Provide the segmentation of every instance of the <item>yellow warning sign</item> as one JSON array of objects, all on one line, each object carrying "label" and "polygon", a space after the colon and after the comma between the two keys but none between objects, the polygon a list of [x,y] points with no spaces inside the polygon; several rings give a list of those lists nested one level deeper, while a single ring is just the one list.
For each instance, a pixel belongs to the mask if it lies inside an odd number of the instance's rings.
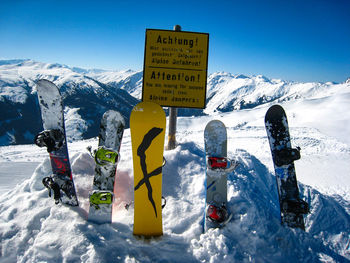
[{"label": "yellow warning sign", "polygon": [[146,34],[142,95],[142,101],[154,102],[162,106],[193,108],[205,108],[207,75],[208,51],[209,34],[205,33],[198,33],[190,32],[147,29]]}]

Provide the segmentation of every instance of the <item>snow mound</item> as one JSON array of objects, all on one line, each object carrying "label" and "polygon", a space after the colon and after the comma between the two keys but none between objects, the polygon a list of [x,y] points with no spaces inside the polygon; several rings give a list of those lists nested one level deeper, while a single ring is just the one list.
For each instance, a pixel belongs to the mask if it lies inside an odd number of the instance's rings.
[{"label": "snow mound", "polygon": [[120,188],[125,190],[116,192],[116,197],[120,204],[114,204],[113,223],[98,225],[86,221],[88,205],[88,193],[92,186],[94,167],[93,159],[86,153],[75,154],[71,160],[80,206],[75,208],[55,205],[40,181],[51,173],[50,163],[48,158],[40,164],[30,178],[2,196],[0,204],[0,262],[149,262],[280,262],[346,262],[350,260],[349,245],[350,226],[349,203],[338,196],[326,196],[308,186],[300,185],[301,193],[304,199],[310,204],[311,212],[306,219],[306,232],[281,226],[279,216],[278,199],[274,176],[260,160],[245,150],[237,149],[235,155],[240,163],[239,167],[228,176],[228,207],[234,215],[231,221],[222,229],[212,229],[203,234],[202,230],[204,203],[204,164],[205,160],[203,148],[194,142],[181,143],[176,149],[164,152],[167,162],[163,172],[163,194],[167,200],[167,204],[163,211],[164,236],[158,238],[146,239],[133,236],[133,208],[125,209],[124,204],[132,202],[132,188],[133,182],[129,158],[131,146],[128,132],[122,148],[122,159],[116,180]]}]

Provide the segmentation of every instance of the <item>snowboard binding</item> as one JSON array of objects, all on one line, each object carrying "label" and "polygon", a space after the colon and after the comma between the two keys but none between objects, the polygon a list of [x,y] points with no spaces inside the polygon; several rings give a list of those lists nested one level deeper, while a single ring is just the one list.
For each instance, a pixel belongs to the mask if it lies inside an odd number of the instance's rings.
[{"label": "snowboard binding", "polygon": [[285,213],[304,214],[308,214],[309,212],[309,207],[308,203],[301,199],[296,199],[298,200],[286,200],[282,202],[282,212]]},{"label": "snowboard binding", "polygon": [[217,170],[221,169],[227,171],[231,171],[235,169],[238,165],[238,162],[234,160],[229,159],[226,157],[208,157],[207,160],[207,165],[208,169],[213,170]]},{"label": "snowboard binding", "polygon": [[91,146],[90,146],[87,148],[91,155],[95,160],[96,164],[100,165],[101,166],[111,165],[115,165],[118,163],[119,159],[119,153],[110,149],[106,148],[102,146],[98,147],[98,149],[94,150],[92,154]]},{"label": "snowboard binding", "polygon": [[223,224],[229,220],[229,214],[225,205],[218,206],[211,204],[210,203],[207,207],[206,216],[208,219],[210,221],[217,224]]},{"label": "snowboard binding", "polygon": [[59,129],[54,129],[50,130],[45,130],[39,133],[35,136],[34,142],[37,146],[42,147],[47,147],[47,151],[49,152],[56,151],[61,148],[64,142],[64,136],[63,132]]},{"label": "snowboard binding", "polygon": [[74,200],[74,196],[75,196],[74,192],[74,188],[73,184],[71,180],[60,179],[58,175],[54,175],[47,177],[43,178],[42,182],[44,186],[48,189],[50,198],[53,195],[51,193],[53,190],[55,203],[56,204],[63,201],[62,200],[61,190],[65,193],[68,198],[67,202],[65,203],[68,203],[72,205],[77,205],[77,201]]},{"label": "snowboard binding", "polygon": [[296,147],[298,148],[286,148],[279,150],[275,150],[274,153],[274,160],[276,165],[279,166],[287,165],[291,163],[296,160],[298,160],[301,158],[300,151],[300,147]]},{"label": "snowboard binding", "polygon": [[108,191],[94,191],[90,196],[90,204],[94,205],[96,209],[100,209],[100,206],[101,204],[105,204],[109,205],[113,203],[113,193],[112,193]]},{"label": "snowboard binding", "polygon": [[55,182],[54,181],[52,177],[44,177],[42,181],[43,185],[48,189],[49,193],[49,197],[51,197],[51,191],[55,192],[54,193],[54,196],[55,204],[58,204],[61,198],[60,188],[58,184]]}]

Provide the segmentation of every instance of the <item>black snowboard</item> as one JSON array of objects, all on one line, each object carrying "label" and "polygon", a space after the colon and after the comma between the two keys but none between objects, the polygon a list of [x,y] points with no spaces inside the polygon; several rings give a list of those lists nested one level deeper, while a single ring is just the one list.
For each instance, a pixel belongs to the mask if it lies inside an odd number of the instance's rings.
[{"label": "black snowboard", "polygon": [[65,131],[63,102],[58,87],[50,81],[43,79],[37,82],[37,92],[39,104],[41,112],[42,120],[44,131],[38,134],[35,139],[35,143],[39,146],[42,147],[46,146],[50,157],[52,169],[52,175],[43,179],[43,183],[49,190],[49,194],[51,197],[51,191],[53,191],[56,204],[60,202],[73,206],[78,206],[78,201],[74,185],[69,158]]},{"label": "black snowboard", "polygon": [[308,212],[308,204],[299,197],[299,192],[295,170],[294,161],[300,159],[300,148],[292,148],[291,143],[287,118],[286,114],[283,108],[279,105],[275,105],[270,107],[265,116],[265,125],[273,159],[277,184],[279,197],[281,217],[281,223],[290,227],[299,228],[305,230],[304,220],[303,215]]}]

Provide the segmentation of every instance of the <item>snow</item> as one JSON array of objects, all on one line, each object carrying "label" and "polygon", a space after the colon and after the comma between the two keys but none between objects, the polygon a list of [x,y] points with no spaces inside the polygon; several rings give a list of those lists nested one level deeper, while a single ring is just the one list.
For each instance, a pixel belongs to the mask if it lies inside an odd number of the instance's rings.
[{"label": "snow", "polygon": [[275,100],[284,101],[303,99],[311,99],[322,98],[336,94],[340,94],[349,93],[350,86],[346,83],[335,84],[333,83],[304,83],[288,82],[275,79],[271,80],[261,75],[255,76],[234,75],[230,73],[222,72],[212,73],[208,78],[208,96],[209,100],[206,108],[204,112],[210,114],[218,111],[227,112],[236,109],[252,108],[266,102],[270,102]]},{"label": "snow", "polygon": [[[72,83],[76,84],[74,86],[86,87],[90,86],[92,87],[96,86],[95,80],[108,85],[116,86],[127,91],[132,95],[139,98],[141,95],[142,73],[131,70],[117,71],[109,71],[93,69],[89,70],[75,68],[71,68],[65,65],[55,63],[53,64],[38,62],[31,60],[0,60],[0,80],[6,84],[5,86],[0,85],[0,95],[4,96],[22,103],[26,94],[24,89],[18,86],[27,85],[35,87],[34,81],[41,79],[47,79],[55,82],[56,85],[60,87]],[[24,94],[21,96],[15,96],[13,95],[20,92]],[[21,82],[25,80],[24,84]]]},{"label": "snow", "polygon": [[138,99],[141,99],[142,93],[141,94],[142,88],[142,78],[143,74],[142,71],[136,72],[132,70],[127,70],[123,71],[115,71],[93,72],[89,72],[87,75],[103,83],[118,87],[118,88],[126,90],[129,94]]},{"label": "snow", "polygon": [[85,120],[83,120],[81,116],[78,112],[79,108],[75,108],[65,107],[64,112],[65,117],[66,119],[65,123],[66,127],[66,131],[67,139],[69,139],[69,141],[79,140],[84,139],[82,135],[84,131],[86,131],[88,126]]},{"label": "snow", "polygon": [[[40,181],[52,172],[47,151],[34,145],[0,146],[0,262],[203,262],[350,262],[350,111],[350,82],[340,83],[297,83],[267,78],[261,75],[255,76],[234,75],[230,73],[220,72],[208,76],[208,102],[204,116],[178,117],[176,138],[178,144],[175,149],[164,153],[167,162],[163,171],[163,195],[168,202],[162,212],[164,236],[150,239],[133,236],[133,175],[130,130],[126,129],[123,137],[115,189],[116,200],[113,207],[113,223],[99,225],[87,221],[89,205],[88,196],[92,186],[94,171],[94,161],[86,149],[88,145],[97,148],[97,137],[83,140],[83,133],[91,123],[79,111],[78,107],[65,107],[65,115],[69,153],[80,206],[73,208],[55,204]],[[311,212],[306,217],[306,231],[280,226],[278,197],[271,155],[264,125],[264,117],[268,107],[276,103],[282,104],[287,114],[293,147],[300,145],[302,158],[295,162],[301,197],[309,203]],[[68,96],[74,87],[82,90],[78,97],[96,80],[125,90],[137,98],[141,93],[142,73],[133,71],[115,72],[70,68],[64,65],[40,63],[29,60],[0,61],[1,72],[0,98],[22,103],[27,95],[23,91],[25,80],[31,85],[34,79],[49,76]],[[228,148],[228,157],[236,159],[240,164],[228,177],[228,205],[233,214],[232,220],[222,229],[212,229],[202,234],[205,192],[204,186],[205,174],[204,129],[208,122],[216,119],[221,121],[227,126]],[[4,142],[15,140],[13,128],[0,138]],[[94,93],[101,93],[102,86],[94,86]]]},{"label": "snow", "polygon": [[[0,120],[0,145],[3,146],[11,144],[25,144],[33,142],[34,137],[42,128],[38,103],[36,81],[43,79],[52,80],[58,87],[63,98],[66,114],[66,125],[69,140],[79,140],[94,137],[98,133],[99,122],[94,119],[100,119],[102,115],[106,110],[111,109],[117,110],[127,119],[133,106],[137,104],[138,100],[131,96],[128,92],[134,89],[137,94],[140,90],[140,81],[142,73],[138,72],[128,71],[117,72],[115,71],[109,72],[101,70],[86,70],[68,67],[64,65],[43,63],[30,60],[0,60],[0,107],[2,114]],[[100,81],[111,81],[111,83],[105,83]],[[110,78],[102,78],[110,75]],[[112,77],[116,79],[113,83]]]},{"label": "snow", "polygon": [[[24,145],[0,147],[1,177],[9,180],[2,180],[0,208],[0,262],[293,262],[350,262],[350,194],[350,164],[349,127],[350,113],[346,110],[350,101],[349,93],[340,92],[319,98],[287,101],[281,104],[287,113],[293,145],[302,147],[302,159],[295,162],[301,195],[310,204],[311,212],[306,218],[306,232],[281,226],[279,222],[278,198],[270,152],[263,120],[269,105],[265,104],[255,108],[224,113],[213,113],[208,116],[196,117],[179,117],[177,124],[177,147],[173,150],[164,152],[167,162],[163,172],[163,193],[168,203],[163,210],[163,223],[164,235],[159,238],[146,239],[133,236],[133,206],[126,210],[124,206],[133,200],[133,180],[130,129],[125,130],[121,148],[121,160],[118,166],[116,193],[112,224],[94,224],[86,220],[88,211],[88,193],[92,186],[94,162],[86,150],[87,146],[97,147],[97,138],[72,142],[68,144],[75,182],[81,207],[73,208],[54,204],[40,180],[50,174],[50,163],[46,151],[33,145]],[[237,159],[241,165],[228,177],[228,207],[235,214],[224,229],[213,229],[203,234],[201,225],[204,207],[204,186],[205,166],[203,133],[205,125],[212,119],[221,120],[227,126],[228,142],[228,157]],[[73,114],[75,109],[71,109],[66,113]]]}]

